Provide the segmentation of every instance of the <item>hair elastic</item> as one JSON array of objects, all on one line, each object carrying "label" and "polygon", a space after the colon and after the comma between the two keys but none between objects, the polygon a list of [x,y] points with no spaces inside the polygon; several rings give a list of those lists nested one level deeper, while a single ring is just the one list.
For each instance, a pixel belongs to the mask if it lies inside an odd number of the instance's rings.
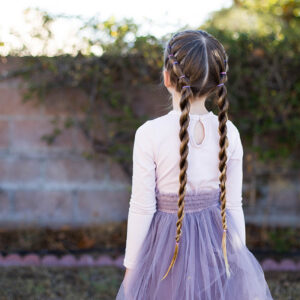
[{"label": "hair elastic", "polygon": [[185,75],[181,75],[179,78],[179,79],[185,77]]},{"label": "hair elastic", "polygon": [[186,86],[181,87],[183,88],[191,87],[188,85]]},{"label": "hair elastic", "polygon": [[175,56],[173,54],[169,54],[168,57],[174,56],[173,57]]},{"label": "hair elastic", "polygon": [[225,84],[223,83],[219,84],[216,86],[221,86]]},{"label": "hair elastic", "polygon": [[222,72],[219,74],[226,74],[226,72]]},{"label": "hair elastic", "polygon": [[174,61],[173,64],[178,64],[178,62],[176,61]]}]

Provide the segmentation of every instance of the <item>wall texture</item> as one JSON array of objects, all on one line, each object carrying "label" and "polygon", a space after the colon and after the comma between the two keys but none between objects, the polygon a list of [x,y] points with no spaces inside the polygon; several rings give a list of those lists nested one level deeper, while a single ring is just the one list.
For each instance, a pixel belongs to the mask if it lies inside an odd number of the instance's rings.
[{"label": "wall texture", "polygon": [[[61,103],[69,98],[73,101],[84,101],[86,96],[79,90],[67,90],[54,92],[47,96],[51,105],[39,105],[36,101],[22,102],[23,92],[19,87],[21,79],[9,79],[0,81],[0,223],[4,226],[20,226],[26,224],[34,224],[38,226],[48,225],[54,227],[66,224],[77,225],[123,221],[127,218],[131,184],[131,180],[110,157],[104,156],[97,161],[90,161],[83,158],[82,153],[90,150],[90,145],[81,132],[73,128],[66,130],[50,147],[45,141],[41,140],[42,135],[51,133],[52,127],[51,120],[58,114],[63,119],[68,116],[68,111],[64,110]],[[263,166],[257,166],[258,174],[254,180],[249,171],[247,148],[243,150],[245,154],[244,175],[244,204],[246,221],[254,223],[265,223],[292,226],[299,226],[300,208],[299,171],[285,171],[281,173],[277,170],[275,177],[272,170]],[[167,112],[168,105],[167,95],[157,88],[151,88],[143,87],[134,91],[137,102],[136,109],[142,113],[147,112],[155,117]],[[21,59],[9,61],[3,58],[0,64],[0,73],[3,74],[21,64]],[[255,183],[256,196],[254,201],[250,193]]]},{"label": "wall texture", "polygon": [[[32,224],[58,226],[64,224],[72,224],[101,223],[126,219],[130,193],[130,179],[123,173],[121,168],[108,157],[104,157],[98,161],[90,161],[84,158],[82,152],[91,150],[88,142],[78,129],[72,128],[67,130],[50,146],[40,138],[45,134],[49,134],[54,126],[50,122],[58,112],[63,120],[68,114],[60,109],[59,104],[67,98],[85,98],[84,94],[79,91],[72,90],[50,94],[52,106],[48,107],[39,104],[35,101],[23,102],[22,89],[20,89],[20,79],[11,79],[0,82],[0,218],[0,222],[7,226],[24,224]],[[2,61],[0,72],[3,73],[11,68],[15,67],[16,62],[9,64]]]}]

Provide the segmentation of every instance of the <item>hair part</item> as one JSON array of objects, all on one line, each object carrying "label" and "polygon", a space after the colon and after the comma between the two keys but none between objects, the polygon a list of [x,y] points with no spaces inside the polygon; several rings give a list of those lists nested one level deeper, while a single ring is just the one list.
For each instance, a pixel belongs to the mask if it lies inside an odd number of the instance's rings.
[{"label": "hair part", "polygon": [[222,242],[222,246],[226,269],[227,276],[230,275],[226,249],[226,233],[227,229],[226,216],[226,163],[227,159],[226,148],[228,147],[227,130],[228,111],[229,103],[227,97],[227,90],[224,84],[227,80],[227,74],[221,75],[221,72],[227,72],[229,68],[228,65],[228,57],[222,44],[214,37],[205,31],[201,30],[187,30],[177,33],[170,39],[164,52],[164,68],[169,72],[171,84],[175,87],[175,90],[181,94],[179,105],[181,109],[179,139],[180,137],[180,160],[179,164],[180,168],[179,181],[177,222],[176,223],[176,241],[174,254],[172,260],[168,269],[162,280],[165,279],[175,262],[179,251],[179,242],[182,232],[182,226],[184,215],[184,200],[186,192],[187,174],[188,163],[187,158],[189,151],[188,145],[189,141],[188,127],[190,120],[189,116],[191,101],[194,97],[210,96],[215,93],[217,97],[217,103],[219,110],[218,117],[219,125],[218,129],[220,138],[219,143],[220,149],[219,153],[220,189],[221,214],[223,231]]}]

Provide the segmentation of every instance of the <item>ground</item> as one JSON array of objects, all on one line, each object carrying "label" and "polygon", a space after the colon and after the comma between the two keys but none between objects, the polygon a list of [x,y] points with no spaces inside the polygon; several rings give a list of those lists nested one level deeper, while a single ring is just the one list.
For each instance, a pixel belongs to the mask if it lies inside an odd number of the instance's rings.
[{"label": "ground", "polygon": [[[47,300],[70,300],[95,300],[114,300],[124,275],[124,270],[117,267],[93,267],[71,268],[17,267],[7,267],[1,269],[0,276],[0,300],[38,299]],[[300,299],[300,272],[264,272],[274,300],[295,300]]]}]

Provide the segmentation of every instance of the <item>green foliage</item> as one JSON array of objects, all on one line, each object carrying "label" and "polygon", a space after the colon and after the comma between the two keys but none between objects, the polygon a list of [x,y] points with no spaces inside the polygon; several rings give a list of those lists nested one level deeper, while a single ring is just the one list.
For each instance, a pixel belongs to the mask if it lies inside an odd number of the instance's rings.
[{"label": "green foliage", "polygon": [[209,20],[201,27],[214,35],[222,42],[229,55],[228,88],[230,104],[230,111],[236,124],[241,129],[245,144],[249,150],[257,153],[258,158],[266,162],[270,160],[291,157],[295,157],[299,154],[297,147],[300,141],[299,128],[299,117],[300,113],[299,98],[299,89],[300,85],[298,68],[300,64],[299,56],[300,44],[298,39],[299,33],[299,14],[297,8],[296,1],[287,0],[259,1],[242,1],[235,1],[236,5],[230,8],[215,12]]},{"label": "green foliage", "polygon": [[[274,159],[299,158],[298,146],[300,141],[300,107],[298,101],[300,92],[299,69],[299,10],[295,1],[241,1],[229,8],[216,12],[200,27],[212,34],[222,42],[229,56],[228,86],[228,96],[230,103],[230,117],[239,128],[245,147],[257,154],[259,158],[267,163]],[[159,84],[162,65],[163,47],[168,36],[159,39],[151,35],[142,36],[138,34],[138,26],[130,19],[118,21],[111,18],[103,22],[93,18],[84,23],[77,35],[82,37],[83,48],[74,56],[68,55],[26,57],[26,69],[23,73],[28,87],[28,93],[24,96],[29,100],[35,93],[41,99],[53,89],[72,87],[82,89],[88,96],[87,101],[76,108],[85,115],[84,119],[71,118],[59,129],[56,125],[52,134],[43,138],[50,143],[66,128],[77,125],[90,141],[96,153],[110,154],[118,161],[130,175],[133,135],[138,126],[150,116],[137,117],[132,96],[136,85]],[[47,32],[46,39],[51,37],[49,25],[55,18],[44,13],[41,26]],[[102,55],[95,55],[93,51],[96,46]]]},{"label": "green foliage", "polygon": [[290,228],[286,229],[283,229],[271,230],[270,229],[268,238],[270,239],[270,243],[272,247],[276,252],[281,253],[285,253],[296,247],[299,242],[296,229]]}]

